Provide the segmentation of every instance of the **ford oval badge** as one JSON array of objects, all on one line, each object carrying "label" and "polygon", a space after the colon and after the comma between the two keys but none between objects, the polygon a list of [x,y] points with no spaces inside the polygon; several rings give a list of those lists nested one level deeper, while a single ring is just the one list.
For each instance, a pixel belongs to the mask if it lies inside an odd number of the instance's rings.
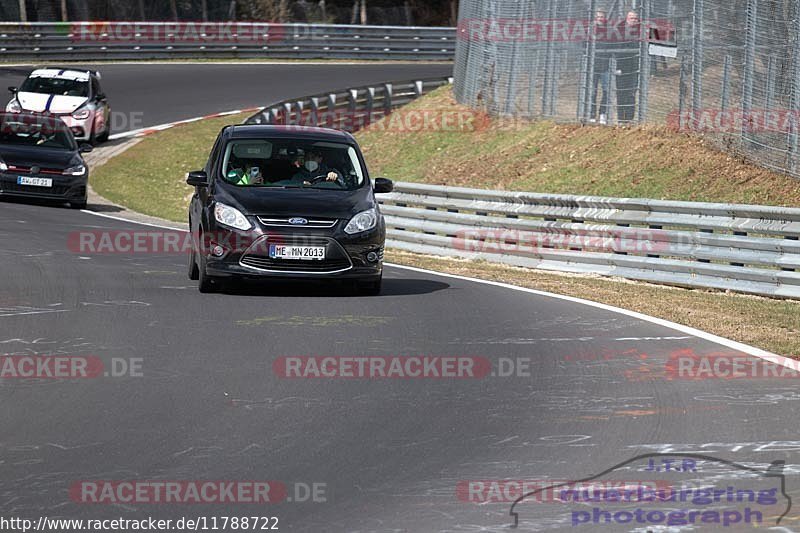
[{"label": "ford oval badge", "polygon": [[293,218],[289,219],[289,223],[292,225],[306,225],[308,224],[308,220],[304,218],[302,218],[296,217],[298,218]]}]

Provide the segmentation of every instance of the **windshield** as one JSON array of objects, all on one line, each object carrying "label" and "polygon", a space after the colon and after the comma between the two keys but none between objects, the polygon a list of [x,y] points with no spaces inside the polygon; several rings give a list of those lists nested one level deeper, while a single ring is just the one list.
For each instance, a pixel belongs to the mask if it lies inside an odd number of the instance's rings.
[{"label": "windshield", "polygon": [[27,92],[47,94],[52,94],[64,96],[83,97],[88,97],[89,93],[89,82],[67,79],[32,77],[24,81],[19,90],[23,92]]},{"label": "windshield", "polygon": [[364,185],[365,174],[355,148],[347,144],[327,142],[316,142],[305,139],[239,139],[230,141],[226,147],[222,164],[222,176],[229,183],[240,187],[283,188],[299,188],[342,190],[352,190]]},{"label": "windshield", "polygon": [[71,150],[75,149],[74,139],[69,131],[60,119],[35,118],[31,119],[20,117],[7,117],[0,120],[0,144],[31,146],[56,149]]}]

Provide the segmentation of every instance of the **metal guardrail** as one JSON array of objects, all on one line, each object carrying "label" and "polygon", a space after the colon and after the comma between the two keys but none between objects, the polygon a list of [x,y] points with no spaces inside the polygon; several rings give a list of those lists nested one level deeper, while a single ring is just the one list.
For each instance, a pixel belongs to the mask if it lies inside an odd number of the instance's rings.
[{"label": "metal guardrail", "polygon": [[[614,198],[484,190],[397,182],[393,194],[379,196],[388,231],[387,246],[412,252],[484,260],[524,267],[579,273],[587,273],[689,287],[713,288],[776,297],[800,299],[800,209],[763,206]],[[360,87],[274,103],[247,119],[246,123],[332,127],[353,132],[436,88],[453,81],[450,77]]]},{"label": "metal guardrail", "polygon": [[688,287],[711,288],[783,298],[800,298],[800,209],[762,206],[611,198],[494,191],[397,182],[394,194],[380,196],[388,231],[387,246],[418,253],[483,260],[530,268],[623,277],[629,279]]},{"label": "metal guardrail", "polygon": [[439,87],[452,83],[452,78],[432,78],[423,80],[391,82],[358,87],[278,102],[267,106],[263,110],[247,119],[246,124],[267,124],[292,125],[335,128],[347,131],[356,131],[388,114],[393,110],[407,104]]},{"label": "metal guardrail", "polygon": [[79,60],[86,61],[131,59],[208,58],[354,59],[438,60],[451,61],[455,55],[456,28],[303,24],[234,23],[75,22],[71,23],[0,23],[0,60]]}]

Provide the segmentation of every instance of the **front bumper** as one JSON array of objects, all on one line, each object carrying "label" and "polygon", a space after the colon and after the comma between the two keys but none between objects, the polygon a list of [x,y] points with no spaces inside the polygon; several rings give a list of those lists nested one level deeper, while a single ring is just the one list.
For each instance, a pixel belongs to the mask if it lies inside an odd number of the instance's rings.
[{"label": "front bumper", "polygon": [[[204,235],[202,252],[205,256],[207,273],[211,276],[249,278],[356,279],[376,278],[381,275],[383,267],[383,253],[385,241],[385,228],[382,224],[373,230],[352,237],[335,229],[315,230],[309,229],[293,231],[283,229],[277,232],[261,227],[245,232],[217,227],[212,233]],[[321,261],[291,260],[281,260],[268,257],[270,244],[277,244],[297,246],[325,246],[326,259]],[[220,258],[212,253],[217,245],[225,251]],[[337,226],[344,226],[341,221]]]},{"label": "front bumper", "polygon": [[91,138],[92,128],[95,117],[95,113],[93,110],[86,119],[76,119],[71,115],[67,114],[58,116],[69,127],[77,141],[89,141]]},{"label": "front bumper", "polygon": [[41,175],[24,175],[28,177],[39,177],[52,179],[52,187],[45,187],[17,184],[18,174],[0,173],[0,196],[11,196],[66,201],[81,201],[86,198],[87,192],[88,175],[81,176]]}]

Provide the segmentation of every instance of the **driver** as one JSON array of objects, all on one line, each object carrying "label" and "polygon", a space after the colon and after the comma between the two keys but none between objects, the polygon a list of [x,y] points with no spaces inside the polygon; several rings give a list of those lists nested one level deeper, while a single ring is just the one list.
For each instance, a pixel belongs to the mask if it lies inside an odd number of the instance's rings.
[{"label": "driver", "polygon": [[323,161],[323,157],[321,153],[316,151],[310,151],[306,153],[304,166],[292,177],[292,181],[302,181],[304,185],[311,185],[313,179],[324,177],[326,182],[333,182],[339,180],[340,176],[339,172],[335,169],[329,168]]}]

